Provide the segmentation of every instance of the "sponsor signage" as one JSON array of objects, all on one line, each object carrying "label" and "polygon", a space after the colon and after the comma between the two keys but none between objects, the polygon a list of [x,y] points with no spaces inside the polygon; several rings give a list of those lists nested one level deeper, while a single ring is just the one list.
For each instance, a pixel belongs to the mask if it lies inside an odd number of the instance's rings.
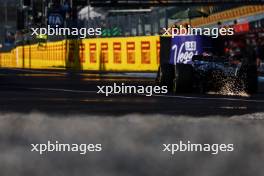
[{"label": "sponsor signage", "polygon": [[59,13],[50,13],[48,17],[48,24],[52,27],[58,26],[59,27],[63,27],[64,23],[64,19],[63,15],[62,15]]},{"label": "sponsor signage", "polygon": [[144,64],[150,64],[150,42],[148,41],[142,41],[141,44],[141,63]]},{"label": "sponsor signage", "polygon": [[101,62],[104,63],[108,63],[108,43],[101,43]]},{"label": "sponsor signage", "polygon": [[127,63],[130,64],[135,64],[135,42],[127,42]]},{"label": "sponsor signage", "polygon": [[96,51],[97,47],[96,49],[96,43],[91,43],[89,44],[90,56],[90,63],[96,63]]},{"label": "sponsor signage", "polygon": [[198,55],[203,53],[204,52],[204,48],[210,48],[210,43],[209,37],[203,36],[187,35],[185,36],[178,36],[174,38],[172,38],[172,44],[170,54],[170,63],[175,65],[176,64],[191,64],[192,62],[192,58],[194,55]]},{"label": "sponsor signage", "polygon": [[114,55],[114,63],[119,64],[121,63],[121,43],[119,42],[114,42],[113,45],[114,53],[113,57]]},{"label": "sponsor signage", "polygon": [[242,24],[237,24],[233,26],[234,30],[236,33],[249,32],[250,27],[249,24],[250,23],[244,23]]},{"label": "sponsor signage", "polygon": [[159,65],[160,61],[160,41],[156,41],[157,47],[157,62]]}]

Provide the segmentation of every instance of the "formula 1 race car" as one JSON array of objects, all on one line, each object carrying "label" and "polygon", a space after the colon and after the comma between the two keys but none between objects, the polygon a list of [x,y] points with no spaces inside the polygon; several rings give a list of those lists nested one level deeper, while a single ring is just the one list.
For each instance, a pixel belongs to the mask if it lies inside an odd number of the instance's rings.
[{"label": "formula 1 race car", "polygon": [[257,90],[257,70],[255,66],[249,64],[241,55],[239,60],[228,57],[220,56],[219,52],[222,48],[222,44],[220,40],[215,40],[209,37],[201,36],[178,36],[174,38],[168,37],[161,37],[161,50],[160,54],[161,58],[160,65],[157,75],[157,83],[163,86],[166,85],[169,91],[177,93],[180,92],[192,92],[225,91],[223,90],[235,92],[233,93],[244,91],[248,93],[255,93]]}]

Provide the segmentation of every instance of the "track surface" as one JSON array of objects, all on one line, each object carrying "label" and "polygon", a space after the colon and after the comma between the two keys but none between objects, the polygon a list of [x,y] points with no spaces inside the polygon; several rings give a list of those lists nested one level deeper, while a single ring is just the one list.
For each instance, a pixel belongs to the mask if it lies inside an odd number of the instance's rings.
[{"label": "track surface", "polygon": [[[180,95],[156,95],[149,97],[142,95],[112,95],[108,97],[97,93],[97,85],[110,85],[123,82],[127,85],[154,85],[154,79],[150,77],[143,79],[139,76],[133,79],[127,75],[113,74],[109,75],[82,74],[74,75],[63,72],[38,72],[15,70],[0,70],[0,176],[80,176],[84,175],[91,176],[164,176],[230,176],[263,176],[264,142],[263,121],[264,113],[264,95],[261,93],[248,97],[194,94]],[[77,152],[47,152],[43,155],[31,151],[31,144],[47,144],[48,141],[70,144],[83,144],[98,143],[103,145],[103,152],[91,153],[82,156]],[[176,144],[180,141],[202,144],[232,144],[236,147],[233,152],[219,152],[216,156],[207,152],[178,152],[174,155],[163,151],[163,144]]]},{"label": "track surface", "polygon": [[185,115],[196,117],[216,115],[220,115],[226,117],[234,115],[240,115],[264,111],[264,94],[262,82],[260,84],[260,93],[249,97],[232,96],[191,94],[181,95],[156,95],[149,97],[142,95],[112,95],[108,97],[102,94],[97,94],[98,89],[97,86],[113,85],[113,83],[131,85],[141,85],[146,86],[155,84],[153,78],[132,78],[125,75],[112,74],[108,75],[84,74],[73,75],[66,72],[58,71],[55,72],[47,71],[14,70],[0,69],[0,112],[13,112],[26,113],[34,111],[50,114],[85,114],[108,115],[121,115],[133,113],[152,114]]}]

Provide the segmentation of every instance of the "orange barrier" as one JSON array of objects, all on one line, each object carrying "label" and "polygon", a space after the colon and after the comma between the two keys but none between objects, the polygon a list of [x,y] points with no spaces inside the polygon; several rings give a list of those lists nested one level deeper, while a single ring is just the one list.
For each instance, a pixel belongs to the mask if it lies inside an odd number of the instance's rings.
[{"label": "orange barrier", "polygon": [[[223,22],[229,20],[234,20],[242,17],[260,14],[263,14],[264,12],[264,5],[247,5],[245,6],[244,6],[228,10],[210,15],[207,17],[202,17],[196,18],[191,21],[192,26],[195,27],[213,24],[217,24],[219,21]],[[186,21],[182,23],[184,24],[189,22],[187,21]]]}]

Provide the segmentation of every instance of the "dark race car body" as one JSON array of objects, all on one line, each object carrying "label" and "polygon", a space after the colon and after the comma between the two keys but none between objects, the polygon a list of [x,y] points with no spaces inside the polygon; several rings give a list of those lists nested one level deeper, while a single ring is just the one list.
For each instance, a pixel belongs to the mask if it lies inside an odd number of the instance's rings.
[{"label": "dark race car body", "polygon": [[159,84],[168,86],[169,91],[176,92],[190,92],[194,91],[198,92],[219,91],[226,89],[229,91],[246,91],[255,92],[255,85],[256,74],[254,74],[254,66],[246,64],[245,60],[241,54],[239,59],[221,56],[222,50],[223,50],[221,40],[215,40],[209,37],[201,36],[179,36],[174,38],[166,37],[161,37],[161,62],[157,78]]}]

